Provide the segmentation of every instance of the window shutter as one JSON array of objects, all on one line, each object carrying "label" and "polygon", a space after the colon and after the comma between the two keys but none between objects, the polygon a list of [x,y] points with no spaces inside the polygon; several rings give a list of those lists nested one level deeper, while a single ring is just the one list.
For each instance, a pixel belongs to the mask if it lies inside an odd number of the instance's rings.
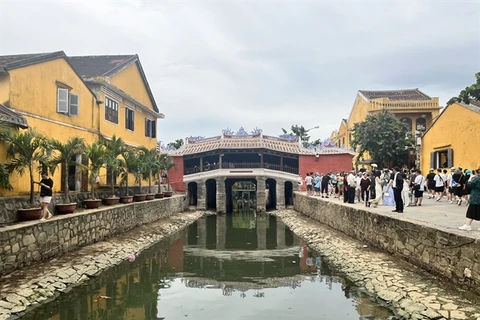
[{"label": "window shutter", "polygon": [[148,137],[149,137],[149,119],[145,119],[145,136]]},{"label": "window shutter", "polygon": [[125,111],[125,128],[128,129],[129,129],[129,109],[126,108]]},{"label": "window shutter", "polygon": [[69,102],[69,94],[68,89],[61,88],[57,88],[57,112],[62,113],[68,114]]},{"label": "window shutter", "polygon": [[130,117],[131,125],[130,127],[133,132],[134,130],[134,111],[132,110],[130,110],[130,115],[131,115]]},{"label": "window shutter", "polygon": [[78,115],[78,111],[79,99],[78,95],[72,94],[70,94],[69,99],[69,114],[72,115]]},{"label": "window shutter", "polygon": [[151,132],[151,136],[152,138],[156,138],[156,121],[154,120],[152,121],[151,122],[152,127]]},{"label": "window shutter", "polygon": [[430,155],[430,168],[436,169],[435,168],[435,152],[431,152]]},{"label": "window shutter", "polygon": [[448,168],[454,167],[453,166],[453,149],[449,148],[448,150],[447,148],[447,164]]}]

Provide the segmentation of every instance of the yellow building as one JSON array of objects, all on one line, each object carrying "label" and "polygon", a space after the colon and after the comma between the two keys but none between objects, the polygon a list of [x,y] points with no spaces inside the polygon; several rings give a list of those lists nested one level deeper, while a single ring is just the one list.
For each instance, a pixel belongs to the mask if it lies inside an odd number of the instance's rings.
[{"label": "yellow building", "polygon": [[[165,117],[159,112],[137,55],[121,56],[66,57],[64,51],[50,53],[0,56],[0,99],[4,112],[16,114],[23,117],[28,125],[35,128],[48,136],[63,141],[75,136],[83,138],[87,143],[91,143],[101,137],[108,139],[114,134],[122,138],[130,145],[151,148],[156,147],[156,119]],[[0,194],[7,195],[29,193],[29,179],[12,174],[10,182],[14,188],[12,191],[0,190]],[[71,167],[68,174],[74,177],[69,185],[70,190],[87,191],[88,185],[86,175],[76,174],[75,167]],[[59,192],[61,188],[60,173],[54,175],[54,192]],[[1,146],[0,153],[3,157],[0,161],[4,162],[5,146]],[[78,155],[76,161],[85,163],[85,159]],[[107,177],[101,177],[104,184]]]},{"label": "yellow building", "polygon": [[455,103],[446,107],[433,123],[423,136],[421,146],[421,169],[426,174],[430,168],[449,168],[453,166],[471,169],[480,167],[480,148],[478,148],[477,143],[480,139],[480,102],[473,101],[469,104],[459,103]]},{"label": "yellow building", "polygon": [[[395,114],[397,118],[407,123],[413,131],[417,130],[424,131],[428,128],[440,112],[439,99],[430,97],[418,89],[408,89],[404,90],[393,90],[371,91],[362,90],[358,91],[348,119],[343,119],[341,123],[334,141],[338,146],[344,146],[348,149],[352,148],[353,132],[353,128],[355,123],[363,122],[368,115],[378,113],[384,110],[387,110]],[[359,164],[366,164],[370,163],[369,159],[360,159]],[[356,162],[356,157],[353,161]]]}]

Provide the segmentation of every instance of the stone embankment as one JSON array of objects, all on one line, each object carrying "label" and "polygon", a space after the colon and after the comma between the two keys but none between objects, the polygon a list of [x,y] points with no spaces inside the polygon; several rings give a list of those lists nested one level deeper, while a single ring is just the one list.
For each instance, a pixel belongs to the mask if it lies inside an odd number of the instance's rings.
[{"label": "stone embankment", "polygon": [[311,248],[319,251],[327,261],[336,267],[359,286],[364,287],[367,292],[376,297],[379,302],[387,304],[401,317],[407,319],[473,319],[480,320],[480,310],[479,297],[475,295],[469,296],[454,289],[450,290],[444,288],[449,286],[419,268],[410,265],[386,253],[370,248],[362,243],[300,214],[292,210],[282,210],[271,213],[280,218],[293,232],[305,240]]},{"label": "stone embankment", "polygon": [[41,262],[33,266],[24,268],[2,277],[0,285],[0,320],[10,319],[39,305],[55,299],[58,295],[69,290],[73,287],[99,274],[106,269],[119,264],[152,245],[192,223],[208,213],[196,212],[180,213],[158,221],[136,228],[118,236],[82,248],[74,252],[46,262]]}]

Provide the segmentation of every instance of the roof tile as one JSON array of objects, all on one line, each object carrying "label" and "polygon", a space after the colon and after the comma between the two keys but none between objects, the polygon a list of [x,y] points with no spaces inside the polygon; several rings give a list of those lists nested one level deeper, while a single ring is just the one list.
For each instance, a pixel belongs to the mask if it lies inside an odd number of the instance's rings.
[{"label": "roof tile", "polygon": [[359,90],[359,92],[369,100],[374,99],[383,98],[387,98],[392,101],[406,101],[411,100],[415,101],[422,100],[431,100],[433,99],[418,89],[418,88],[416,89],[390,90],[374,91]]}]

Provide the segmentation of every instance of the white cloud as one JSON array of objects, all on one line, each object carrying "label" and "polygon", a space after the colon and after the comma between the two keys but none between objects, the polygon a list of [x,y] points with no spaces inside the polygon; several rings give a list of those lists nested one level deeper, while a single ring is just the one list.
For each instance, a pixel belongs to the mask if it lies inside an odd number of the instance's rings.
[{"label": "white cloud", "polygon": [[218,135],[225,126],[235,130],[242,126],[249,130],[259,126],[267,134],[280,134],[280,128],[298,124],[308,128],[319,125],[321,129],[311,132],[313,138],[325,138],[348,116],[357,90],[419,87],[431,96],[439,96],[443,103],[473,81],[480,64],[479,4],[472,2],[397,1],[299,2],[207,2],[199,1],[179,2],[139,1],[18,1],[0,0],[0,54],[9,54],[63,50],[69,55],[138,53],[159,106],[167,118],[159,123],[160,140],[168,141],[192,135]]}]

